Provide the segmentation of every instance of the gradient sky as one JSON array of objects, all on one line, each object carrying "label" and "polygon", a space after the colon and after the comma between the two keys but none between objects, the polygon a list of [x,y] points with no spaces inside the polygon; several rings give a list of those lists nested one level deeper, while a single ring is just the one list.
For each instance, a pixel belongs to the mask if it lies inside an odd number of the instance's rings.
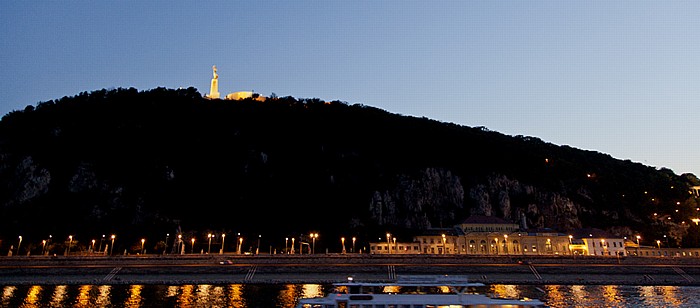
[{"label": "gradient sky", "polygon": [[398,114],[423,117],[469,126],[480,126],[509,135],[535,136],[550,143],[597,151],[659,168],[700,175],[700,143],[697,135],[700,118],[700,1],[489,1],[253,1],[1,1],[0,10],[0,115],[48,100],[104,88],[134,87],[140,90],[194,86],[203,94],[208,93],[212,64],[218,67],[220,93],[253,90],[259,94],[346,101],[377,107]]}]

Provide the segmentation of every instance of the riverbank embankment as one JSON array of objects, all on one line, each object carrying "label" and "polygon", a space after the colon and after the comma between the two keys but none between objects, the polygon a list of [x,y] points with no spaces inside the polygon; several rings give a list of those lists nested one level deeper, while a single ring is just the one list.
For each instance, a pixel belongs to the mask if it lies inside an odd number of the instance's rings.
[{"label": "riverbank embankment", "polygon": [[388,255],[325,255],[256,255],[217,254],[213,255],[160,255],[108,257],[104,256],[60,256],[0,257],[0,285],[32,284],[218,284],[241,283],[327,283],[345,280],[349,276],[364,280],[387,281],[399,275],[467,275],[472,281],[490,284],[559,284],[671,285],[700,285],[700,259],[692,258],[604,257],[520,256],[480,256]]}]

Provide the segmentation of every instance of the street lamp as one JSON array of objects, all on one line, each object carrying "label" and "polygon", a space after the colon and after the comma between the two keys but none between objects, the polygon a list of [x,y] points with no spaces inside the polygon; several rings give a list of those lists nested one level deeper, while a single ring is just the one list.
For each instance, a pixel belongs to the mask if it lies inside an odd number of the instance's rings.
[{"label": "street lamp", "polygon": [[208,254],[210,254],[211,250],[211,245],[212,237],[213,237],[211,233],[209,233],[208,236],[209,243],[208,244]]},{"label": "street lamp", "polygon": [[387,233],[386,236],[387,241],[388,253],[391,254],[391,234],[389,233]]},{"label": "street lamp", "polygon": [[345,237],[341,237],[342,250],[342,254],[345,254],[346,253],[345,244],[344,245],[345,241]]},{"label": "street lamp", "polygon": [[352,245],[351,252],[354,253],[355,247],[356,237],[353,237],[352,240]]},{"label": "street lamp", "polygon": [[195,238],[192,238],[191,241],[192,245],[191,250],[192,255],[194,252],[194,248]]},{"label": "street lamp", "polygon": [[660,243],[661,241],[660,240],[656,240],[657,245],[660,250]]},{"label": "street lamp", "polygon": [[442,239],[443,248],[442,252],[443,256],[446,252],[446,235],[444,234],[441,235]]},{"label": "street lamp", "polygon": [[636,235],[637,247],[637,256],[639,256],[639,247],[640,249],[639,243],[640,237],[641,239],[640,235]]},{"label": "street lamp", "polygon": [[508,235],[506,234],[504,234],[504,249],[507,255],[508,253],[509,255],[508,246]]},{"label": "street lamp", "polygon": [[285,237],[285,254],[288,254],[288,242],[289,238],[287,237]]},{"label": "street lamp", "polygon": [[393,242],[394,253],[398,252],[397,251],[396,241],[396,237],[394,237],[392,238]]},{"label": "street lamp", "polygon": [[111,240],[110,255],[111,256],[113,252],[115,237],[115,235],[111,235]]},{"label": "street lamp", "polygon": [[90,242],[92,242],[91,251],[94,252],[94,247],[96,240],[94,239]]},{"label": "street lamp", "polygon": [[19,257],[20,253],[20,248],[22,240],[22,236],[17,237],[19,238],[19,240],[17,250],[17,254]]},{"label": "street lamp", "polygon": [[45,249],[47,241],[46,240],[42,240],[42,245],[43,243],[42,250],[42,255],[46,254],[45,253]]},{"label": "street lamp", "polygon": [[103,234],[101,239],[100,240],[100,244],[98,250],[101,251],[102,251],[101,247],[102,247],[103,242],[105,238],[105,235]]},{"label": "street lamp", "polygon": [[223,254],[224,252],[224,246],[225,238],[226,234],[222,234],[221,237],[222,237],[222,241],[220,254]]},{"label": "street lamp", "polygon": [[142,247],[141,252],[142,256],[145,252],[144,247],[145,239],[142,238],[141,241]]},{"label": "street lamp", "polygon": [[310,236],[312,239],[312,254],[315,254],[315,241],[318,237],[319,236],[318,233],[311,233]]},{"label": "street lamp", "polygon": [[169,237],[169,233],[166,234],[165,246],[164,244],[164,249],[163,253],[164,255],[167,254],[168,243]]},{"label": "street lamp", "polygon": [[261,240],[261,235],[259,234],[257,245],[256,249],[256,253],[254,254],[258,255],[259,253],[260,244]]},{"label": "street lamp", "polygon": [[291,238],[292,242],[290,253],[290,254],[294,254],[295,253],[294,248],[295,242],[295,238],[293,237]]},{"label": "street lamp", "polygon": [[176,251],[181,254],[184,254],[184,252],[182,248],[185,245],[182,242],[182,235],[180,234],[178,234],[178,245]]},{"label": "street lamp", "polygon": [[73,237],[72,235],[69,235],[69,243],[68,250],[68,254],[70,254],[71,247],[72,243]]},{"label": "street lamp", "polygon": [[569,240],[569,249],[570,255],[574,254],[572,252],[572,240],[573,236],[571,235],[568,236]]},{"label": "street lamp", "polygon": [[239,254],[241,254],[241,250],[243,239],[242,237],[239,237],[238,253]]}]

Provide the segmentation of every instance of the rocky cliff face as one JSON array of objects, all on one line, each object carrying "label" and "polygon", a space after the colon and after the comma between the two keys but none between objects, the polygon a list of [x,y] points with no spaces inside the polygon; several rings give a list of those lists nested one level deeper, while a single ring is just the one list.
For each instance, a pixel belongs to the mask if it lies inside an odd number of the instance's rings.
[{"label": "rocky cliff face", "polygon": [[541,228],[545,227],[566,230],[581,227],[581,221],[577,215],[583,211],[582,207],[563,195],[553,192],[543,191],[535,186],[524,184],[515,179],[510,179],[506,176],[494,174],[488,177],[483,184],[478,184],[468,189],[470,198],[474,206],[471,210],[471,214],[476,215],[497,216],[518,223],[523,213],[527,219],[527,226]]},{"label": "rocky cliff face", "polygon": [[404,174],[398,175],[392,188],[384,191],[375,191],[370,201],[370,208],[371,218],[379,225],[398,226],[410,229],[424,229],[432,227],[451,227],[457,217],[462,216],[464,200],[464,191],[459,178],[448,170],[436,168],[427,168],[412,175]]},{"label": "rocky cliff face", "polygon": [[8,191],[10,198],[6,200],[6,205],[10,206],[15,205],[20,205],[31,200],[39,197],[45,194],[49,191],[49,185],[51,182],[51,175],[49,171],[35,163],[31,156],[26,156],[17,165],[9,166],[8,170],[13,170],[12,180],[8,182]]},{"label": "rocky cliff face", "polygon": [[398,176],[394,186],[389,190],[375,191],[370,202],[371,217],[378,225],[396,226],[421,229],[433,227],[451,227],[470,215],[497,216],[519,224],[523,213],[527,219],[527,226],[539,228],[552,228],[564,230],[580,228],[582,224],[578,214],[585,211],[581,205],[558,193],[543,191],[534,186],[525,184],[502,175],[492,175],[484,179],[483,183],[476,184],[465,188],[459,177],[449,170],[436,168],[428,168],[411,175],[403,174]]}]

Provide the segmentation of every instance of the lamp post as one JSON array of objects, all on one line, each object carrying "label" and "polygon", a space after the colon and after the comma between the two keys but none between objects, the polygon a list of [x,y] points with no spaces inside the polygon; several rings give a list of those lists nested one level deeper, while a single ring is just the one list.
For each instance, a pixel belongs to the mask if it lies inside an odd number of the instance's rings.
[{"label": "lamp post", "polygon": [[110,252],[110,256],[112,255],[114,246],[115,236],[116,235],[111,235],[111,241]]},{"label": "lamp post", "polygon": [[22,236],[17,237],[19,238],[19,240],[17,250],[17,254],[19,257],[20,253],[20,248],[22,240],[23,239]]},{"label": "lamp post", "polygon": [[446,236],[447,235],[443,234],[440,236],[442,237],[442,241],[443,247],[442,254],[445,255],[446,253]]},{"label": "lamp post", "polygon": [[494,249],[495,247],[495,252],[497,256],[499,254],[498,243],[498,238],[494,238],[495,245]]},{"label": "lamp post", "polygon": [[391,245],[390,240],[391,242],[391,234],[389,233],[387,233],[386,236],[387,243],[388,253],[391,254]]},{"label": "lamp post", "polygon": [[105,238],[105,236],[103,233],[101,240],[100,238],[100,242],[98,250],[101,251],[102,251],[102,245]]},{"label": "lamp post", "polygon": [[312,239],[312,254],[315,254],[315,241],[318,237],[319,236],[318,233],[311,233],[310,236]]},{"label": "lamp post", "polygon": [[288,242],[289,238],[287,237],[285,237],[285,254],[288,254]]},{"label": "lamp post", "polygon": [[508,253],[509,255],[508,246],[508,235],[506,234],[504,234],[504,249],[507,255]]},{"label": "lamp post", "polygon": [[208,235],[208,252],[206,253],[210,254],[211,250],[211,247],[212,235],[210,232]]},{"label": "lamp post", "polygon": [[176,248],[177,253],[183,254],[184,252],[182,248],[183,246],[182,239],[182,235],[180,234],[178,234],[178,243],[177,250]]},{"label": "lamp post", "polygon": [[191,253],[194,254],[194,248],[195,238],[192,238],[191,241],[192,246],[191,247]]},{"label": "lamp post", "polygon": [[661,241],[660,240],[656,240],[657,245],[660,250],[660,243]]},{"label": "lamp post", "polygon": [[239,243],[238,247],[237,251],[238,249],[238,254],[241,254],[241,250],[243,239],[242,237],[239,237]]},{"label": "lamp post", "polygon": [[224,252],[224,246],[225,238],[226,234],[222,234],[222,242],[221,247],[220,254],[223,254]]},{"label": "lamp post", "polygon": [[342,254],[345,254],[346,253],[345,244],[344,245],[345,241],[345,237],[341,237],[342,250]]},{"label": "lamp post", "polygon": [[169,237],[169,233],[166,233],[166,237],[165,242],[163,254],[165,254],[163,255],[167,254],[168,243]]},{"label": "lamp post", "polygon": [[639,247],[640,249],[639,241],[641,237],[639,236],[641,235],[636,235],[637,248],[636,251],[637,249],[636,255],[639,256]]},{"label": "lamp post", "polygon": [[573,255],[572,248],[572,240],[573,236],[571,235],[568,236],[569,240],[569,249],[570,255]]},{"label": "lamp post", "polygon": [[351,253],[354,253],[355,247],[356,237],[352,237],[352,244]]},{"label": "lamp post", "polygon": [[603,255],[604,255],[608,254],[606,252],[605,240],[603,239],[601,239],[601,244],[603,251]]},{"label": "lamp post", "polygon": [[293,237],[291,238],[292,242],[290,253],[290,254],[294,254],[295,253],[294,249],[295,250],[294,248],[295,238]]},{"label": "lamp post", "polygon": [[94,247],[96,240],[94,239],[90,242],[92,243],[91,247],[91,251],[94,252]]},{"label": "lamp post", "polygon": [[46,254],[45,253],[46,242],[47,242],[46,240],[42,240],[42,245],[43,243],[42,248],[42,255]]},{"label": "lamp post", "polygon": [[68,252],[68,256],[70,253],[72,243],[73,237],[72,235],[69,235],[69,241]]},{"label": "lamp post", "polygon": [[261,236],[259,233],[258,242],[257,240],[257,245],[255,254],[257,255],[259,254],[259,250],[261,242]]},{"label": "lamp post", "polygon": [[397,237],[393,237],[392,239],[393,241],[393,245],[394,253],[397,253],[396,238]]}]

